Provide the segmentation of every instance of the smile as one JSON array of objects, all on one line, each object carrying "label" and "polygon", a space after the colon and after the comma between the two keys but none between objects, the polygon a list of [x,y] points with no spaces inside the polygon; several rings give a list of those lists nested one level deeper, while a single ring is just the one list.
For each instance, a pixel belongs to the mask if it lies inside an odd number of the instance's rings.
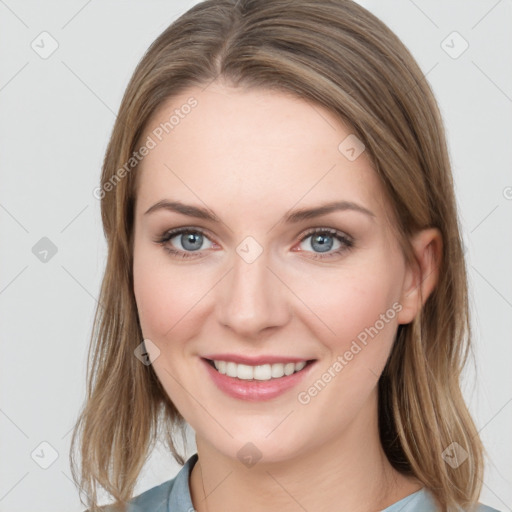
[{"label": "smile", "polygon": [[208,362],[220,373],[229,377],[236,378],[243,380],[253,380],[265,381],[291,375],[303,369],[306,365],[307,361],[268,364],[256,365],[237,364],[231,361],[213,360]]},{"label": "smile", "polygon": [[205,368],[213,381],[220,390],[233,398],[254,401],[266,400],[277,397],[298,384],[313,367],[316,360],[298,360],[294,362],[277,362],[252,365],[219,359],[213,359],[201,358]]}]

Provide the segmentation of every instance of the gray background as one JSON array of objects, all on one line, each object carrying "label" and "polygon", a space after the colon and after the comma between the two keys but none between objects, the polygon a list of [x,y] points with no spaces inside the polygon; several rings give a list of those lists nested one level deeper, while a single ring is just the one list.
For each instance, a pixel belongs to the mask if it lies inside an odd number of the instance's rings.
[{"label": "gray background", "polygon": [[[97,201],[91,193],[98,184],[101,162],[121,98],[133,70],[146,48],[174,19],[197,2],[82,0],[44,2],[13,0],[0,0],[0,230],[0,292],[2,357],[0,361],[0,511],[84,511],[71,480],[68,459],[70,432],[84,395],[86,353],[106,252]],[[465,374],[464,392],[489,454],[481,501],[504,511],[512,510],[512,379],[511,375],[512,285],[512,170],[512,67],[512,0],[435,0],[376,0],[359,2],[387,23],[411,50],[433,88],[445,119],[468,260],[475,339],[476,372],[470,365]],[[161,448],[149,460],[136,489],[137,493],[172,477],[179,468]],[[58,252],[48,252],[46,263],[35,257],[43,236],[49,239]],[[51,40],[40,33],[46,30],[59,45],[53,54],[44,59],[30,46],[39,44],[38,52],[51,50]],[[460,56],[464,43],[454,30],[470,45]],[[186,455],[195,450],[192,442]]]}]

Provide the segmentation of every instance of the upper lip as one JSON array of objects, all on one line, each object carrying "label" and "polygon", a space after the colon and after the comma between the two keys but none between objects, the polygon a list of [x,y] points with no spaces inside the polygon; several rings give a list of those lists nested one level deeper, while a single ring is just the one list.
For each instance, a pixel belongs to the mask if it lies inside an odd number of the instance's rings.
[{"label": "upper lip", "polygon": [[244,364],[254,366],[266,364],[287,363],[294,362],[292,363],[306,362],[312,359],[288,356],[266,355],[262,355],[255,357],[244,356],[235,354],[212,354],[203,356],[205,359],[232,362],[239,364]]}]

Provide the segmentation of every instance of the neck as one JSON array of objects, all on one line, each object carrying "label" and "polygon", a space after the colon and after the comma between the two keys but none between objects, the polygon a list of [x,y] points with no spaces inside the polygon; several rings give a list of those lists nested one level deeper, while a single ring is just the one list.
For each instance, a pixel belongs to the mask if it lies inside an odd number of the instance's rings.
[{"label": "neck", "polygon": [[324,512],[335,510],[350,510],[354,512],[373,512],[387,507],[421,488],[422,484],[415,478],[402,475],[391,466],[380,444],[376,414],[369,417],[368,412],[363,411],[341,435],[311,449],[305,449],[285,460],[264,462],[264,458],[250,468],[246,467],[238,460],[218,451],[204,439],[196,437],[199,458],[191,473],[190,486],[193,505],[197,512],[222,512],[240,510],[251,512],[267,511],[271,502],[273,509],[285,512],[295,512],[300,509]]}]

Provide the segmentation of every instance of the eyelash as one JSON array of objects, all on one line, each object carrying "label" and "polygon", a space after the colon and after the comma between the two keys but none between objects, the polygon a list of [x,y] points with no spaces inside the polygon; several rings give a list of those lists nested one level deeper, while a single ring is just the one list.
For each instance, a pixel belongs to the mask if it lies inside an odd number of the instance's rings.
[{"label": "eyelash", "polygon": [[[350,250],[354,245],[354,241],[342,233],[332,228],[313,228],[304,233],[302,237],[298,242],[301,243],[312,235],[319,234],[328,234],[340,241],[343,246],[338,249],[323,256],[322,253],[314,253],[313,259],[323,260],[340,255],[340,254]],[[201,251],[183,251],[174,249],[164,245],[170,240],[178,235],[185,233],[189,233],[200,234],[209,239],[208,235],[202,230],[198,228],[183,227],[164,232],[155,242],[163,246],[164,249],[174,257],[179,257],[185,259],[198,257],[192,253],[198,253]],[[299,252],[311,252],[302,250]]]}]

